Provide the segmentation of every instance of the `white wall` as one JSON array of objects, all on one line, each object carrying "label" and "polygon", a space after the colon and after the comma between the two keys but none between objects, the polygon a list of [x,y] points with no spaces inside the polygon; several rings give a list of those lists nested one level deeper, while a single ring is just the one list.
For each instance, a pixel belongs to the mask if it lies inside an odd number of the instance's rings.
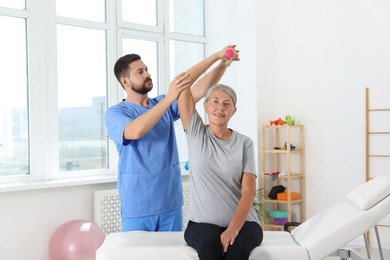
[{"label": "white wall", "polygon": [[[334,0],[319,1],[301,0],[292,1],[274,0],[257,1],[257,39],[259,124],[266,124],[268,120],[289,114],[300,123],[305,125],[306,161],[307,216],[309,217],[326,207],[343,199],[352,188],[365,181],[365,87],[369,86],[372,98],[371,102],[373,106],[390,108],[390,18],[390,2],[385,0],[379,1],[349,0],[342,1]],[[390,228],[381,229],[382,242],[386,247],[390,248]],[[387,132],[390,128],[390,113],[383,114],[382,121],[387,121]],[[379,170],[375,170],[373,174],[389,172],[383,167]],[[381,146],[389,147],[390,140],[386,139]]]},{"label": "white wall", "polygon": [[100,184],[58,188],[0,193],[0,259],[5,260],[44,260],[48,259],[48,247],[50,238],[53,232],[62,224],[70,220],[77,219],[81,219],[93,221],[93,191],[98,190],[111,189],[116,187],[115,183],[109,184]]}]

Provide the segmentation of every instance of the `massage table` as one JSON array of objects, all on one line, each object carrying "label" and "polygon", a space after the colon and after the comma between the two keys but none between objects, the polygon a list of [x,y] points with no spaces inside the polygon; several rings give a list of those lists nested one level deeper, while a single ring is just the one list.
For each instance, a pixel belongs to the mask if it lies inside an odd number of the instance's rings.
[{"label": "massage table", "polygon": [[[384,176],[379,176],[357,187],[347,194],[346,199],[320,212],[294,228],[291,232],[281,231],[264,231],[264,238],[261,245],[252,250],[249,260],[280,260],[284,259],[295,260],[319,260],[330,255],[338,255],[343,259],[349,258],[364,259],[357,251],[342,248],[358,236],[363,235],[377,224],[390,213],[390,177]],[[96,260],[199,260],[196,251],[185,243],[183,232],[153,232],[133,231],[112,233],[106,236],[104,243],[96,250]]]}]

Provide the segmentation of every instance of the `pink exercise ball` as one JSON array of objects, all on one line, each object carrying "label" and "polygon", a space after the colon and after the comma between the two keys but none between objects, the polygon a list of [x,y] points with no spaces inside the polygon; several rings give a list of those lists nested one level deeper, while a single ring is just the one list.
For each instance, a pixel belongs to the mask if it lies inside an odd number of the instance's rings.
[{"label": "pink exercise ball", "polygon": [[105,236],[102,230],[94,223],[84,220],[71,220],[61,225],[55,230],[50,239],[49,246],[49,256],[50,260],[96,260],[96,251],[103,243]]}]

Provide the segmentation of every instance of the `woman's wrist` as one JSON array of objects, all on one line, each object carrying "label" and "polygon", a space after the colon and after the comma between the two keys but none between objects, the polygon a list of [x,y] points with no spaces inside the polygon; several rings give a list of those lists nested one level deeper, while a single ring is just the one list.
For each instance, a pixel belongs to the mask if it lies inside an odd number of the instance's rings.
[{"label": "woman's wrist", "polygon": [[226,68],[230,66],[231,62],[232,61],[226,60],[224,60],[222,59],[219,65],[220,66],[221,66],[226,69]]}]

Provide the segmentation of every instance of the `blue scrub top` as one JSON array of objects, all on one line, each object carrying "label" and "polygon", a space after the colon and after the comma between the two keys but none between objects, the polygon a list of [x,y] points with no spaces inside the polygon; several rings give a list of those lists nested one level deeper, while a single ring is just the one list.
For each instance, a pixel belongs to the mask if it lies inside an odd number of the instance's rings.
[{"label": "blue scrub top", "polygon": [[105,115],[105,122],[108,135],[115,143],[119,154],[118,175],[118,187],[121,203],[121,212],[123,218],[137,217],[153,215],[168,212],[182,207],[183,200],[182,195],[181,173],[174,128],[174,121],[179,120],[179,115],[177,102],[174,102],[154,127],[148,133],[138,140],[126,140],[123,136],[124,130],[127,124],[136,118],[155,106],[166,95],[162,95],[149,100],[149,108],[144,107],[124,101],[108,109]]}]

